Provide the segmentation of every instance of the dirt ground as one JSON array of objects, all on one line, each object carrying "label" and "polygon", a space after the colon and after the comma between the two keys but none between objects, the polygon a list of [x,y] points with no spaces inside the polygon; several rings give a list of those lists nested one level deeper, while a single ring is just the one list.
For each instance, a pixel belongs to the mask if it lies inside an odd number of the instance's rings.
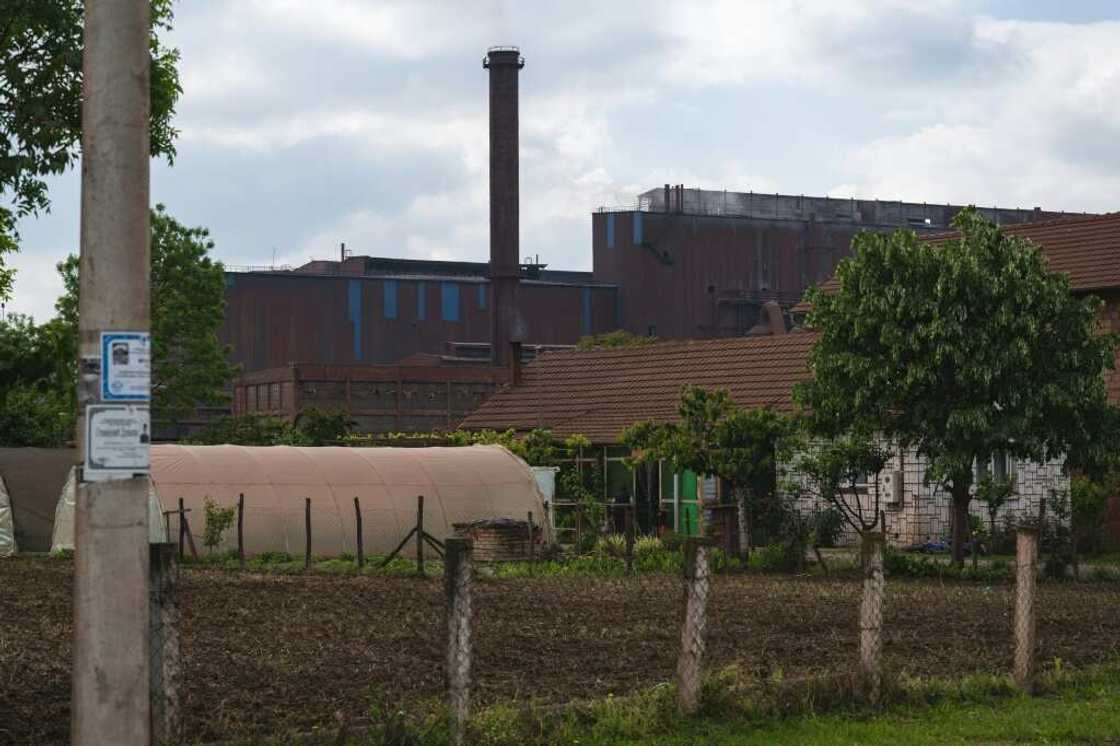
[{"label": "dirt ground", "polygon": [[[181,578],[187,676],[187,737],[194,742],[334,724],[336,713],[361,723],[375,695],[402,704],[441,694],[443,613],[442,581],[378,576],[280,576],[189,570]],[[553,579],[479,582],[474,593],[476,700],[534,697],[549,702],[629,691],[672,678],[682,598],[676,576],[645,576],[626,580]],[[733,662],[761,674],[780,669],[787,676],[847,668],[856,657],[858,581],[739,575],[716,577],[711,604],[709,660],[713,669]],[[0,560],[0,743],[61,743],[68,739],[72,566],[63,560]],[[917,674],[948,675],[979,671],[1008,671],[1011,658],[1011,587],[929,581],[887,581],[885,655],[892,666]],[[1077,665],[1117,656],[1120,647],[1120,583],[1042,585],[1038,625],[1042,658]]]}]

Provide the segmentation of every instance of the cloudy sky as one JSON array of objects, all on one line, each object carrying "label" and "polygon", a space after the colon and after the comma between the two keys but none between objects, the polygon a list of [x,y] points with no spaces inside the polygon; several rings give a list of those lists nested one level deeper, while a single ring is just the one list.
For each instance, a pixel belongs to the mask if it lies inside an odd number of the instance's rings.
[{"label": "cloudy sky", "polygon": [[[611,2],[292,0],[191,0],[178,3],[171,43],[181,49],[184,92],[175,122],[181,132],[176,163],[152,162],[152,196],[183,222],[210,227],[218,257],[230,265],[299,263],[311,257],[336,257],[340,240],[357,253],[398,257],[485,259],[487,252],[487,76],[480,63],[488,45],[519,44],[528,62],[521,75],[521,246],[524,254],[538,253],[555,268],[590,269],[590,212],[599,206],[634,203],[637,193],[667,182],[718,189],[1096,211],[1120,210],[1120,7],[1114,2],[821,1]],[[77,248],[79,177],[73,172],[51,181],[52,213],[24,220],[13,309],[46,321],[60,287],[53,264]]]}]

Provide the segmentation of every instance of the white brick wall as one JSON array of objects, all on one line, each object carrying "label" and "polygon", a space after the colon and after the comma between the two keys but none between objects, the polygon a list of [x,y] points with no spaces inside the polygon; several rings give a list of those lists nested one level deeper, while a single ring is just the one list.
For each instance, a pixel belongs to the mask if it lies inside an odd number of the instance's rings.
[{"label": "white brick wall", "polygon": [[[902,460],[897,454],[890,459],[880,476],[880,490],[881,506],[885,513],[888,544],[898,547],[940,539],[948,540],[950,534],[951,495],[934,484],[923,484],[926,461],[910,450]],[[997,524],[1001,526],[1007,514],[1017,519],[1038,516],[1039,502],[1053,490],[1068,491],[1070,479],[1062,474],[1061,461],[1055,460],[1043,464],[1013,460],[1009,466],[1016,479],[1016,493],[997,515]],[[813,497],[803,496],[797,500],[796,507],[803,513],[826,509],[828,505]],[[892,493],[889,482],[895,471],[902,471],[902,501],[896,505],[890,503]],[[971,503],[971,512],[988,524],[986,505],[974,499]],[[854,543],[856,538],[854,531],[845,523],[840,543]],[[804,483],[801,476],[790,472],[789,478]],[[870,510],[870,492],[864,507]]]}]

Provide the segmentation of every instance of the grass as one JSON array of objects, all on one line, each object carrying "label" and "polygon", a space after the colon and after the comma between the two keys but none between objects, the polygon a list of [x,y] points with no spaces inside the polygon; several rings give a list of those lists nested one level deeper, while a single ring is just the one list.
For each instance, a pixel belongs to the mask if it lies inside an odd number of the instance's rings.
[{"label": "grass", "polygon": [[1120,727],[1120,685],[1114,682],[1110,685],[1067,693],[1059,697],[1041,698],[1020,697],[990,704],[944,704],[925,709],[908,708],[874,717],[843,715],[808,716],[753,729],[727,724],[702,724],[685,726],[680,733],[639,741],[617,741],[613,743],[641,743],[653,746],[670,746],[700,743],[734,746],[811,744],[825,746],[858,743],[941,744],[968,743],[1028,743],[1051,744],[1080,743],[1116,743]]}]

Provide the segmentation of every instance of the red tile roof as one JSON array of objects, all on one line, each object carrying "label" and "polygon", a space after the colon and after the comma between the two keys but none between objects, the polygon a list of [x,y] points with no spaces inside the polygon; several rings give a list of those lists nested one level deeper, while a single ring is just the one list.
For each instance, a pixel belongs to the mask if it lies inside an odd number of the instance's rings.
[{"label": "red tile roof", "polygon": [[[1105,289],[1120,289],[1120,212],[1101,215],[1081,216],[1008,226],[1003,229],[1005,233],[1026,238],[1040,247],[1047,259],[1051,270],[1068,274],[1073,289],[1077,291],[1091,291]],[[939,242],[958,237],[958,232],[923,235],[922,240]],[[833,292],[840,287],[838,279],[834,276],[821,285],[826,292]],[[809,304],[803,301],[793,308],[798,313],[808,310]]]},{"label": "red tile roof", "polygon": [[817,335],[806,332],[797,332],[781,336],[669,342],[634,348],[549,352],[524,367],[522,384],[501,389],[463,422],[462,427],[525,430],[546,426],[560,437],[580,433],[597,443],[614,443],[624,428],[642,419],[675,420],[681,387],[686,384],[727,388],[740,406],[770,406],[782,410],[792,409],[792,385],[808,376],[806,355]]}]

